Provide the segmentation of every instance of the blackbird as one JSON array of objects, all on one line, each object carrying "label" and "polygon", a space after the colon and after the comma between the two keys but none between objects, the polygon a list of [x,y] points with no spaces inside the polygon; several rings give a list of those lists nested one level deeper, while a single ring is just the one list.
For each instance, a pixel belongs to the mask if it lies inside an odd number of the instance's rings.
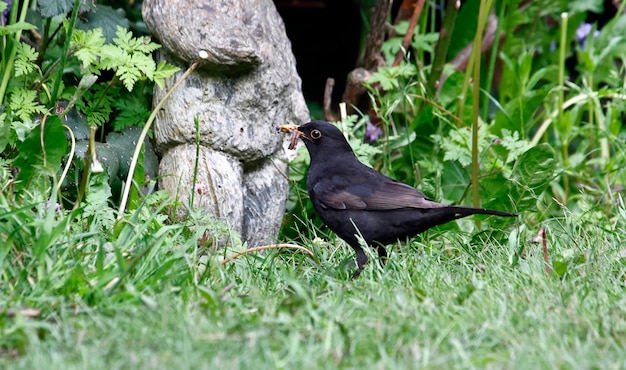
[{"label": "blackbird", "polygon": [[390,178],[365,165],[359,161],[341,131],[332,124],[322,121],[313,121],[300,126],[290,125],[281,125],[279,130],[293,134],[289,149],[294,149],[298,139],[302,139],[310,155],[310,166],[307,179],[307,190],[315,210],[324,223],[355,250],[357,267],[353,277],[359,276],[367,261],[367,257],[357,238],[361,236],[368,246],[376,248],[382,262],[388,257],[384,245],[418,234],[434,226],[474,214],[485,214],[515,218],[516,214],[489,209],[447,205],[430,200],[421,192],[410,186]]}]

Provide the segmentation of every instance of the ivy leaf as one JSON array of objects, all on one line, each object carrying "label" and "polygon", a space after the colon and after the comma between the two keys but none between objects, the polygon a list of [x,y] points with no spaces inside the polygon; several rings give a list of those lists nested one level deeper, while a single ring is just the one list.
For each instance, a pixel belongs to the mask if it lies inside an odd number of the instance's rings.
[{"label": "ivy leaf", "polygon": [[[130,164],[142,129],[138,127],[129,127],[120,132],[112,132],[107,135],[106,140],[118,154],[120,161],[120,168],[117,176],[125,179],[130,169]],[[142,151],[143,151],[142,158],[138,163],[142,168],[142,173],[148,174],[151,178],[155,177],[158,171],[158,159],[150,141],[146,138],[144,141]],[[138,183],[142,183],[146,180],[142,177]]]}]

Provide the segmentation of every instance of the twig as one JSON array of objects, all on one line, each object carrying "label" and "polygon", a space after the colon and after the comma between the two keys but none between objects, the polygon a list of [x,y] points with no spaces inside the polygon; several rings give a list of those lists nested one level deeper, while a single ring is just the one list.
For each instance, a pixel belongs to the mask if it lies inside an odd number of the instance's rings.
[{"label": "twig", "polygon": [[[414,4],[417,0],[403,0],[397,12],[396,16],[394,20],[394,25],[398,24],[402,21],[409,20],[413,12]],[[397,35],[394,30],[390,30],[390,37],[396,37]]]},{"label": "twig", "polygon": [[331,107],[332,103],[332,94],[335,82],[335,80],[329,77],[328,79],[327,77],[324,93],[323,107],[325,119],[330,122],[338,121],[334,115],[333,115]]},{"label": "twig", "polygon": [[392,2],[391,0],[378,0],[372,10],[372,14],[370,20],[370,31],[367,37],[367,42],[365,51],[364,60],[360,62],[358,66],[361,66],[370,71],[375,71],[383,62],[380,53],[383,42],[385,38],[387,22],[391,10]]},{"label": "twig", "polygon": [[347,107],[348,113],[351,114],[356,110],[353,108],[358,106],[361,100],[361,98],[367,91],[364,85],[367,79],[371,77],[371,73],[365,69],[360,67],[353,70],[349,75],[347,81],[346,87],[343,94],[342,98],[342,102],[346,103]]},{"label": "twig", "polygon": [[192,72],[196,69],[200,62],[194,62],[181,76],[157,105],[153,110],[144,127],[137,141],[137,144],[133,155],[124,189],[118,214],[118,219],[122,218],[127,204],[133,177],[141,149],[148,132],[157,114],[169,97]]},{"label": "twig", "polygon": [[268,245],[251,248],[241,252],[237,253],[226,259],[221,262],[221,265],[224,265],[229,262],[245,254],[246,254],[262,250],[281,248],[295,249],[303,251],[309,254],[314,261],[319,264],[318,260],[312,252],[308,249],[304,247],[298,245],[292,244],[271,244],[273,245]]},{"label": "twig", "polygon": [[[13,309],[10,309],[6,311],[4,311],[4,315],[5,313],[7,317],[14,317],[20,315],[29,318],[34,318],[39,316],[41,311],[39,309],[29,308],[26,308],[17,310]],[[3,312],[1,311],[0,311],[1,314]]]},{"label": "twig", "polygon": [[541,226],[538,233],[537,238],[541,241],[543,249],[543,254],[545,266],[545,270],[548,275],[551,273],[551,269],[549,263],[547,244],[547,241],[545,229],[543,226]]},{"label": "twig", "polygon": [[403,38],[402,44],[402,48],[398,52],[393,63],[393,66],[398,66],[402,60],[405,52],[409,47],[414,34],[414,30],[417,25],[425,0],[418,0],[414,6],[413,12],[410,20],[409,27],[406,33]]},{"label": "twig", "polygon": [[222,298],[223,299],[227,292],[228,293],[236,284],[233,282],[232,282],[227,285],[227,286],[223,288],[219,294],[220,298]]}]

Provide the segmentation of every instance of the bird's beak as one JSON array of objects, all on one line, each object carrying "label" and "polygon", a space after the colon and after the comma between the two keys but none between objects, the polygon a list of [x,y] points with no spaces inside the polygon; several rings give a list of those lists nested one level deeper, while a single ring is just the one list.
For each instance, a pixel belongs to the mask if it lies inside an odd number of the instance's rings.
[{"label": "bird's beak", "polygon": [[287,124],[285,125],[280,125],[279,128],[281,132],[287,133],[291,133],[291,139],[290,144],[287,149],[293,150],[295,149],[297,142],[300,137],[306,137],[304,133],[298,130],[298,126],[291,124]]}]

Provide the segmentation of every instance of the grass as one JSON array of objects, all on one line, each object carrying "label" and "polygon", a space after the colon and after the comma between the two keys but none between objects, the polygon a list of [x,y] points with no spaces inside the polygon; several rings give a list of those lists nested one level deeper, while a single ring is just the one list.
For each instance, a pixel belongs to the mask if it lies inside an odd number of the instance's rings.
[{"label": "grass", "polygon": [[[42,310],[35,318],[0,317],[4,336],[0,368],[33,369],[111,368],[181,369],[370,368],[538,368],[617,369],[626,367],[626,305],[625,219],[593,221],[569,214],[563,218],[545,221],[552,273],[546,274],[541,245],[530,242],[534,233],[520,226],[511,230],[508,246],[492,241],[470,247],[469,236],[461,232],[431,233],[411,241],[409,246],[394,249],[384,269],[371,262],[358,280],[351,280],[341,261],[349,260],[353,253],[341,240],[317,238],[306,243],[321,261],[319,266],[303,252],[273,252],[247,255],[221,266],[216,256],[204,257],[208,270],[194,272],[204,277],[194,284],[189,278],[192,265],[200,264],[195,248],[181,251],[179,257],[190,269],[176,268],[156,282],[150,274],[133,274],[111,294],[102,294],[97,304],[90,304],[76,292],[65,296],[51,290],[23,300],[22,304]],[[164,259],[167,250],[149,254],[140,264],[145,267]],[[512,265],[519,242],[526,245],[524,257]]]}]

